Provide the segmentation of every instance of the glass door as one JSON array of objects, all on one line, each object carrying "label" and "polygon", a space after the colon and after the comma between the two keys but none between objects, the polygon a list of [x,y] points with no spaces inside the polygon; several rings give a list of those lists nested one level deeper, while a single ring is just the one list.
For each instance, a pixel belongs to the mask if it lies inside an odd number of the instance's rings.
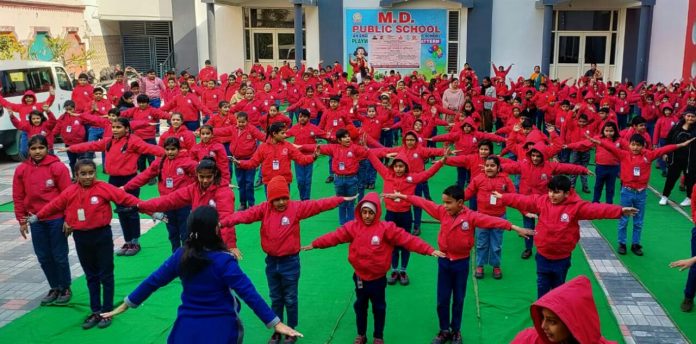
[{"label": "glass door", "polygon": [[611,40],[609,34],[593,35],[595,34],[586,34],[583,38],[583,59],[581,69],[582,75],[589,74],[592,63],[596,63],[598,68],[603,74],[608,72],[610,50],[607,43]]},{"label": "glass door", "polygon": [[276,58],[274,54],[276,43],[276,38],[274,32],[271,30],[252,30],[252,41],[253,45],[252,52],[252,62],[257,60],[264,66],[269,65],[275,65]]},{"label": "glass door", "polygon": [[579,69],[581,61],[581,45],[582,41],[580,35],[568,34],[560,34],[556,36],[554,56],[553,60],[554,68],[552,75],[552,77],[562,79],[571,78],[576,78],[579,73]]},{"label": "glass door", "polygon": [[[280,65],[284,61],[290,62],[290,64],[294,64],[295,56],[295,36],[293,31],[277,31],[278,50],[278,54]],[[303,35],[303,60],[306,59],[305,41],[306,35]]]}]

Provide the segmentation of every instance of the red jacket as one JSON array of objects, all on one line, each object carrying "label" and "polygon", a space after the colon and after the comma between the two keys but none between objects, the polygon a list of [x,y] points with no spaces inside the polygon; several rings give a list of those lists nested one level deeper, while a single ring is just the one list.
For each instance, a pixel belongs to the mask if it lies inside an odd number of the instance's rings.
[{"label": "red jacket", "polygon": [[477,152],[478,147],[478,142],[482,140],[487,140],[495,142],[504,142],[505,139],[497,135],[473,130],[470,134],[466,134],[461,130],[454,129],[449,133],[435,136],[431,138],[432,141],[437,142],[444,141],[453,142],[455,149],[459,151],[458,155],[473,154]]},{"label": "red jacket", "polygon": [[[400,155],[403,154],[407,162],[409,168],[409,172],[413,173],[420,172],[425,170],[425,159],[444,155],[444,149],[440,148],[428,148],[423,146],[417,141],[415,146],[412,148],[408,148],[405,143],[398,147],[389,148],[377,150],[377,156],[382,157],[389,153],[396,153]],[[414,134],[418,137],[416,132],[411,131],[410,133]],[[404,135],[408,133],[407,131]]]},{"label": "red jacket", "polygon": [[[34,92],[29,90],[23,94],[22,99],[20,104],[11,103],[5,99],[0,95],[0,105],[20,114],[21,121],[28,121],[28,115],[31,111],[35,110],[39,111],[43,111],[43,104],[52,105],[55,99],[55,95],[51,95],[43,102],[37,102],[36,96]],[[34,102],[30,105],[26,104],[24,97],[29,97],[33,98]]]},{"label": "red jacket", "polygon": [[247,113],[248,117],[249,124],[256,126],[260,126],[260,118],[262,113],[268,113],[268,108],[263,101],[256,99],[249,101],[247,99],[243,99],[240,101],[230,109],[230,113],[235,113],[241,111]]},{"label": "red jacket", "polygon": [[204,66],[199,72],[198,76],[198,80],[202,82],[206,82],[210,80],[218,81],[218,76],[216,68],[212,66]]},{"label": "red jacket", "polygon": [[438,245],[441,251],[445,253],[450,260],[456,260],[468,258],[471,250],[475,243],[474,233],[476,228],[491,229],[500,229],[511,230],[511,223],[507,220],[479,213],[464,207],[460,213],[455,216],[449,215],[444,206],[435,204],[420,197],[408,195],[407,200],[415,206],[419,207],[426,211],[429,215],[441,222],[438,238]]},{"label": "red jacket", "polygon": [[[93,184],[88,187],[83,187],[78,184],[73,184],[61,192],[57,198],[54,198],[36,214],[40,220],[49,219],[58,214],[64,214],[66,223],[74,230],[87,230],[100,228],[110,224],[112,217],[112,208],[110,202],[113,202],[128,207],[136,206],[140,201],[138,198],[127,193],[123,190],[105,182],[94,180]],[[80,219],[78,212],[84,212],[84,219]]]},{"label": "red jacket", "polygon": [[530,308],[530,313],[535,327],[523,330],[514,338],[511,344],[551,344],[542,327],[542,308],[546,308],[556,314],[567,327],[572,336],[580,343],[587,344],[616,344],[617,342],[607,340],[601,336],[600,321],[594,300],[590,280],[584,276],[579,276],[552,290],[538,300]]},{"label": "red jacket", "polygon": [[[596,146],[595,161],[597,165],[610,165],[614,166],[619,165],[619,159],[609,152],[607,149],[600,145]],[[571,143],[567,145],[567,148],[574,150],[578,147],[582,147],[590,149],[595,145],[587,139],[582,141]],[[616,146],[617,148],[620,147],[620,141],[613,141],[604,137],[597,136],[596,138],[602,141],[607,141],[607,143]]]},{"label": "red jacket", "polygon": [[326,134],[323,130],[313,124],[309,123],[302,125],[298,123],[293,126],[285,132],[287,137],[295,137],[294,143],[300,145],[312,144],[316,144],[316,137],[325,138]]},{"label": "red jacket", "polygon": [[197,163],[191,159],[185,154],[180,154],[173,159],[166,157],[157,158],[148,168],[129,181],[123,188],[128,191],[137,189],[145,185],[153,178],[158,178],[158,190],[161,195],[166,195],[174,191],[192,184],[196,181],[196,171]]},{"label": "red jacket", "polygon": [[114,106],[118,105],[120,99],[127,90],[128,92],[130,88],[127,82],[125,80],[121,83],[115,82],[109,88],[107,92],[107,98]]},{"label": "red jacket", "polygon": [[229,185],[231,177],[229,167],[229,162],[225,148],[222,144],[215,142],[211,142],[205,143],[201,141],[192,147],[189,152],[191,158],[197,162],[199,162],[206,156],[214,158],[217,166],[221,173],[222,181],[224,185]]},{"label": "red jacket", "polygon": [[340,129],[345,129],[347,125],[351,123],[349,119],[343,110],[339,108],[335,109],[328,109],[323,112],[319,126],[321,128],[328,133],[334,136],[336,132]]},{"label": "red jacket", "polygon": [[76,85],[73,89],[72,93],[71,98],[75,103],[75,112],[82,113],[92,111],[90,106],[93,99],[93,86],[88,83],[84,85]]},{"label": "red jacket", "polygon": [[261,144],[250,159],[239,161],[239,166],[243,169],[251,169],[261,165],[262,180],[265,185],[276,175],[281,175],[291,184],[293,177],[290,161],[294,160],[301,165],[306,165],[311,163],[315,160],[313,156],[303,154],[291,144],[285,141],[281,143],[272,143],[270,140],[265,143]]},{"label": "red jacket", "polygon": [[652,142],[655,146],[659,143],[659,139],[666,139],[672,127],[679,122],[679,118],[676,116],[668,116],[660,115],[657,120],[653,132]]},{"label": "red jacket", "polygon": [[502,193],[516,193],[514,185],[508,175],[502,172],[493,177],[488,177],[485,173],[481,173],[474,177],[465,190],[465,199],[468,200],[475,196],[477,203],[477,211],[483,214],[500,217],[506,213],[505,205],[492,195],[493,190]]},{"label": "red jacket", "polygon": [[222,142],[229,142],[229,147],[231,155],[236,158],[241,160],[248,159],[252,156],[257,148],[257,141],[263,141],[266,139],[266,135],[250,124],[247,124],[242,130],[237,126],[230,126],[214,130],[214,132],[216,139]]},{"label": "red jacket", "polygon": [[292,111],[296,109],[305,109],[310,111],[310,119],[315,119],[320,111],[326,111],[326,108],[323,103],[317,96],[311,98],[303,97],[293,104],[287,107],[286,111]]},{"label": "red jacket", "polygon": [[179,94],[172,99],[171,102],[165,104],[161,109],[161,110],[166,112],[173,111],[181,113],[184,121],[199,121],[199,111],[209,115],[213,112],[200,102],[198,97],[190,91],[187,95]]},{"label": "red jacket", "polygon": [[642,190],[647,187],[652,169],[651,164],[653,160],[660,158],[665,154],[669,153],[678,149],[677,145],[673,144],[658,148],[654,150],[648,150],[644,149],[641,154],[633,154],[629,151],[618,148],[602,140],[601,145],[620,160],[620,178],[622,186],[638,190]]},{"label": "red jacket", "polygon": [[[113,137],[112,123],[109,119],[88,114],[83,114],[79,117],[88,125],[98,127],[104,129],[103,138]],[[150,126],[150,121],[142,121],[130,120],[130,126],[131,130],[138,130],[148,126]]]},{"label": "red jacket", "polygon": [[[397,176],[392,168],[386,167],[375,154],[369,153],[368,158],[371,164],[384,180],[383,185],[383,193],[389,194],[396,192],[407,195],[415,195],[415,190],[417,185],[426,181],[430,178],[443,166],[443,162],[440,160],[435,163],[426,171],[412,172],[405,155],[397,155],[394,161],[399,160],[405,163],[407,167],[406,172],[401,176]],[[410,211],[411,205],[408,201],[401,199],[395,199],[385,198],[385,204],[388,211],[397,212],[405,212]]]},{"label": "red jacket", "polygon": [[[393,222],[381,221],[381,206],[378,195],[374,193],[369,193],[358,204],[355,211],[355,219],[346,223],[333,232],[328,233],[314,240],[311,245],[316,248],[327,248],[343,243],[349,243],[348,254],[348,259],[358,277],[365,281],[371,281],[384,277],[390,268],[392,254],[394,247],[399,246],[411,251],[426,255],[432,254],[435,249],[421,239],[408,233],[403,229],[396,226]],[[370,226],[365,225],[360,215],[361,205],[367,201],[374,203],[377,209],[375,220]]]},{"label": "red jacket", "polygon": [[292,120],[288,116],[280,112],[273,116],[272,117],[268,114],[264,115],[259,118],[260,127],[267,132],[271,125],[278,122],[285,124],[285,128],[290,128],[292,125]]},{"label": "red jacket", "polygon": [[[36,214],[39,210],[53,199],[57,198],[62,191],[68,188],[71,184],[70,172],[66,166],[54,155],[47,155],[44,159],[36,164],[31,158],[27,159],[18,166],[14,173],[12,185],[12,196],[14,203],[14,211],[17,221],[23,223],[25,218],[29,213]],[[60,213],[41,220],[51,220],[63,217]]]},{"label": "red jacket", "polygon": [[219,87],[217,87],[210,89],[206,87],[203,91],[201,97],[202,104],[209,109],[214,112],[218,112],[218,108],[219,102],[225,100],[223,92]]},{"label": "red jacket", "polygon": [[41,135],[47,138],[48,144],[48,150],[52,149],[54,140],[54,136],[52,132],[56,125],[57,121],[52,112],[49,111],[45,113],[48,118],[38,126],[33,125],[30,121],[23,121],[15,116],[10,114],[10,120],[14,127],[18,129],[27,133],[27,137],[30,138],[36,135]]},{"label": "red jacket", "polygon": [[[453,157],[448,157],[445,161],[445,165],[451,166],[462,167],[466,168],[470,171],[472,180],[477,176],[484,173],[483,168],[485,162],[485,158],[481,157],[478,152],[477,154],[461,155]],[[511,163],[516,163],[513,160],[506,158],[498,156],[502,164]]]},{"label": "red jacket", "polygon": [[[148,213],[173,210],[189,205],[194,209],[200,206],[211,206],[217,209],[220,220],[229,217],[234,211],[235,198],[230,188],[226,185],[219,185],[213,184],[205,190],[202,190],[199,183],[195,182],[166,195],[143,202],[137,205],[140,211]],[[221,236],[228,248],[236,248],[236,236],[234,227],[224,224],[221,228]]]},{"label": "red jacket", "polygon": [[368,155],[368,152],[367,148],[351,143],[347,148],[341,144],[335,144],[319,145],[319,152],[325,155],[329,155],[333,158],[331,166],[334,173],[340,176],[354,175],[358,173],[360,161],[366,159]]},{"label": "red jacket", "polygon": [[140,156],[146,154],[158,156],[164,155],[164,149],[158,146],[149,144],[145,142],[140,138],[134,135],[127,135],[117,139],[112,137],[96,141],[86,142],[70,146],[68,150],[74,153],[99,152],[106,152],[106,157],[109,162],[106,166],[106,173],[111,176],[129,176],[137,173],[137,161]]},{"label": "red jacket", "polygon": [[281,212],[276,211],[270,202],[265,202],[243,211],[236,212],[224,220],[224,224],[232,226],[242,223],[246,224],[261,221],[260,231],[262,249],[267,255],[278,257],[297,254],[300,250],[300,221],[336,207],[344,201],[343,197],[331,197],[317,200],[298,201],[290,200],[285,211]]},{"label": "red jacket", "polygon": [[[215,129],[227,127],[232,126],[237,124],[235,116],[228,112],[225,116],[219,113],[213,115],[206,124],[211,125]],[[216,136],[219,136],[216,131]]]},{"label": "red jacket", "polygon": [[553,176],[562,174],[583,175],[588,174],[588,169],[582,166],[573,164],[558,163],[549,161],[544,161],[538,165],[534,165],[528,156],[517,162],[502,164],[503,171],[509,174],[520,174],[519,193],[527,195],[536,194],[544,194],[548,192],[547,184]]},{"label": "red jacket", "polygon": [[578,221],[587,220],[612,218],[616,219],[622,217],[622,207],[617,205],[593,203],[582,200],[572,189],[569,195],[561,204],[552,204],[548,195],[503,194],[502,203],[507,206],[513,207],[525,213],[538,214],[538,221],[535,228],[536,232],[534,239],[539,254],[548,259],[563,259],[569,257],[580,239],[580,231]]},{"label": "red jacket", "polygon": [[69,146],[85,142],[86,136],[86,129],[83,123],[81,116],[73,116],[65,112],[57,121],[56,125],[53,129],[52,136],[60,135],[64,143]]},{"label": "red jacket", "polygon": [[161,100],[166,104],[170,102],[177,96],[180,94],[180,90],[178,86],[173,87],[175,88],[170,88],[168,87],[161,91],[160,92],[161,96]]},{"label": "red jacket", "polygon": [[164,147],[164,144],[167,138],[171,137],[175,137],[180,141],[180,145],[181,149],[190,150],[196,143],[196,138],[194,134],[183,125],[177,129],[172,126],[170,126],[168,130],[162,133],[161,134],[159,140],[159,146]]},{"label": "red jacket", "polygon": [[[170,119],[170,115],[156,108],[149,106],[143,110],[136,106],[120,113],[120,117],[123,117],[138,121],[146,121],[149,123],[159,123],[159,120],[164,119]],[[133,131],[133,133],[144,140],[149,139],[154,139],[157,133],[155,126],[148,126]]]}]

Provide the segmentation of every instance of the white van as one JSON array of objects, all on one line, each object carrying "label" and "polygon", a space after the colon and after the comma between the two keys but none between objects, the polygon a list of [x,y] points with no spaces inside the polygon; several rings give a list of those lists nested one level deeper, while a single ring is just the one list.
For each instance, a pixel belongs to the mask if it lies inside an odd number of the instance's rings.
[{"label": "white van", "polygon": [[[52,86],[55,90],[55,99],[51,108],[56,117],[62,113],[61,109],[64,102],[71,99],[73,84],[65,68],[60,63],[50,62],[15,60],[0,61],[0,95],[11,103],[21,103],[24,92],[30,90],[35,93],[38,102],[45,101],[49,96],[49,87]],[[7,155],[15,160],[19,160],[19,133],[10,121],[9,109],[5,109],[4,114],[0,119],[0,142],[2,149]]]}]

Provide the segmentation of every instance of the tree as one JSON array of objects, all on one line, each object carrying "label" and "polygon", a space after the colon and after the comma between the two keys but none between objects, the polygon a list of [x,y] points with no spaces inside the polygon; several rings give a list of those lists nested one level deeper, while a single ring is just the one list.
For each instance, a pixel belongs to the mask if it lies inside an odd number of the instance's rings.
[{"label": "tree", "polygon": [[27,54],[27,49],[22,44],[18,42],[14,36],[10,35],[0,35],[0,60],[7,60],[19,58],[26,58]]},{"label": "tree", "polygon": [[60,62],[65,66],[69,68],[74,67],[78,67],[82,69],[86,68],[88,62],[94,55],[94,50],[83,50],[79,53],[75,54],[67,54],[72,44],[68,39],[59,37],[47,37],[47,48],[53,53],[53,61]]}]

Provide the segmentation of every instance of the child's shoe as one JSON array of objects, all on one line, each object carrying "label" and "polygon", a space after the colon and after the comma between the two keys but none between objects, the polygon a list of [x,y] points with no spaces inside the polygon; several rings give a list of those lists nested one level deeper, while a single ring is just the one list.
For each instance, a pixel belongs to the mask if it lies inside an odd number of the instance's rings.
[{"label": "child's shoe", "polygon": [[330,177],[329,175],[325,181],[325,183],[330,184],[328,183],[333,183],[334,181],[334,177],[330,175]]},{"label": "child's shoe", "polygon": [[502,279],[502,271],[500,267],[494,267],[493,270],[493,278],[496,279]]},{"label": "child's shoe", "polygon": [[448,331],[440,331],[437,335],[431,342],[431,344],[443,344],[449,342],[452,338],[452,334]]},{"label": "child's shoe", "polygon": [[82,327],[84,330],[90,329],[97,325],[100,322],[101,318],[99,314],[97,313],[93,313],[83,322]]},{"label": "child's shoe", "polygon": [[625,244],[619,244],[618,249],[618,254],[622,255],[626,255],[627,251],[626,246]]},{"label": "child's shoe", "polygon": [[262,180],[261,179],[257,179],[254,185],[254,188],[258,188],[262,186],[263,184]]},{"label": "child's shoe", "polygon": [[358,335],[355,339],[353,344],[367,344],[367,340],[366,336]]},{"label": "child's shoe", "polygon": [[691,312],[693,309],[694,299],[692,298],[684,298],[683,302],[681,304],[681,310],[684,312]]},{"label": "child's shoe", "polygon": [[682,207],[687,207],[691,206],[691,199],[687,197],[687,198],[684,199],[679,205]]},{"label": "child's shoe", "polygon": [[68,304],[71,299],[72,294],[70,288],[69,288],[62,290],[58,295],[54,303],[54,305],[64,305]]},{"label": "child's shoe", "polygon": [[388,277],[387,278],[387,282],[389,285],[393,285],[396,284],[397,280],[399,277],[399,273],[396,271],[392,271],[391,275]]},{"label": "child's shoe", "polygon": [[103,329],[110,326],[112,321],[112,318],[100,317],[100,320],[97,325],[98,328]]},{"label": "child's shoe", "polygon": [[124,243],[121,248],[120,248],[114,253],[118,256],[124,256],[130,247],[131,244],[129,243]]},{"label": "child's shoe", "polygon": [[582,192],[585,193],[590,193],[590,190],[588,186],[583,186],[582,188]]},{"label": "child's shoe", "polygon": [[417,227],[413,229],[412,234],[415,236],[420,236],[421,232],[421,229]]},{"label": "child's shoe", "polygon": [[410,280],[406,272],[405,271],[401,271],[399,275],[399,283],[403,286],[405,286],[409,284],[410,282]]},{"label": "child's shoe", "polygon": [[521,257],[523,259],[528,259],[530,258],[532,254],[532,250],[530,249],[526,249],[522,252]]},{"label": "child's shoe", "polygon": [[482,279],[484,276],[484,270],[482,266],[477,266],[475,269],[474,277],[477,279]]},{"label": "child's shoe", "polygon": [[659,203],[659,205],[663,206],[667,205],[668,201],[668,197],[664,196],[661,196]]},{"label": "child's shoe", "polygon": [[282,338],[280,333],[274,333],[270,339],[269,339],[267,343],[270,344],[280,344],[280,342]]},{"label": "child's shoe", "polygon": [[297,341],[297,337],[294,337],[286,336],[283,342],[283,344],[292,344],[296,342]]},{"label": "child's shoe", "polygon": [[41,305],[43,306],[51,304],[57,299],[59,294],[59,290],[57,289],[50,289],[46,296],[44,296],[41,300]]},{"label": "child's shoe", "polygon": [[458,331],[452,334],[451,343],[454,344],[462,344],[462,340],[461,333],[462,332]]},{"label": "child's shoe", "polygon": [[141,246],[138,244],[131,244],[124,254],[124,256],[134,256],[138,254],[141,250]]},{"label": "child's shoe", "polygon": [[374,338],[373,340],[373,344],[384,344],[384,340],[380,338]]},{"label": "child's shoe", "polygon": [[639,256],[643,256],[643,253],[642,246],[638,244],[632,244],[631,249],[631,250],[635,255]]}]

